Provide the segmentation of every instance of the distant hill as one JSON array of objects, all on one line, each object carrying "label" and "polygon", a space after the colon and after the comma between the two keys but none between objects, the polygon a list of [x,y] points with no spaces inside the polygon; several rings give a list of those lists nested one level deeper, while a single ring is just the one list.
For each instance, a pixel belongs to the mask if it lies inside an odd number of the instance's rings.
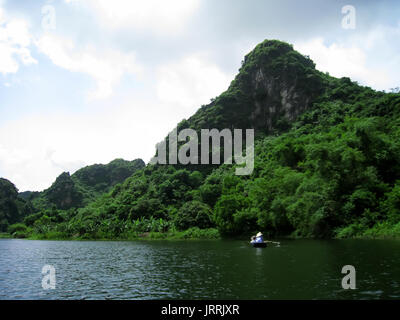
[{"label": "distant hill", "polygon": [[50,187],[42,192],[24,192],[20,194],[21,197],[32,202],[33,206],[37,209],[44,209],[54,207],[58,209],[64,210],[72,208],[79,208],[88,204],[102,194],[107,192],[115,185],[122,182],[138,170],[145,167],[144,161],[140,159],[130,161],[126,161],[122,159],[116,159],[107,164],[96,164],[88,166],[78,170],[72,176],[67,172],[62,173]]}]

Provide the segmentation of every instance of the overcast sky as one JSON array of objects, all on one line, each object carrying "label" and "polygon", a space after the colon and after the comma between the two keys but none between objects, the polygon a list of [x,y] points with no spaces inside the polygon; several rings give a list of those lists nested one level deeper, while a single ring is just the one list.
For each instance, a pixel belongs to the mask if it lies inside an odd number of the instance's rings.
[{"label": "overcast sky", "polygon": [[[72,173],[83,166],[98,163],[106,163],[116,158],[132,159],[141,158],[147,163],[155,152],[155,144],[163,139],[182,119],[190,117],[198,108],[225,90],[237,72],[244,55],[265,39],[279,39],[292,43],[301,53],[310,55],[319,69],[335,76],[348,76],[362,84],[381,91],[400,86],[400,1],[355,1],[317,0],[313,1],[223,0],[30,0],[0,0],[0,175],[16,184],[20,191],[46,189],[63,170]],[[346,26],[351,26],[349,11],[342,13],[342,7],[352,5],[356,10],[355,29],[343,28],[343,18]]]}]

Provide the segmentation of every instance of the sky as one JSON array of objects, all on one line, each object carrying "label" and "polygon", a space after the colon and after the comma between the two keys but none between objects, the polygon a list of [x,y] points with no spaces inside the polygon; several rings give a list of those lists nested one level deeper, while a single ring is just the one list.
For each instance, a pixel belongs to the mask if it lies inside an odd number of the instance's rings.
[{"label": "sky", "polygon": [[141,158],[147,163],[155,153],[155,147],[181,120],[189,118],[199,107],[226,90],[237,73],[244,56],[265,39],[278,39],[293,44],[294,48],[314,60],[318,69],[338,77],[347,76],[363,85],[386,91],[400,86],[400,1],[282,0],[278,1],[260,0],[57,0],[0,0],[0,176],[13,182],[20,191],[40,191],[48,188],[58,175],[65,171],[72,173],[84,166],[99,163],[107,163],[116,158],[130,160]]}]

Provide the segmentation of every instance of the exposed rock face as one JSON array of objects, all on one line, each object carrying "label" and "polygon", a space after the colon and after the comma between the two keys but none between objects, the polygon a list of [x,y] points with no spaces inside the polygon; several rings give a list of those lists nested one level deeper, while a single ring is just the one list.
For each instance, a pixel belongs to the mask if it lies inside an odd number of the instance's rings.
[{"label": "exposed rock face", "polygon": [[[323,81],[313,62],[308,58],[293,50],[290,45],[277,41],[265,41],[259,45],[247,56],[238,76],[240,86],[243,91],[250,95],[253,105],[249,108],[250,113],[249,117],[255,129],[261,129],[268,132],[293,121],[301,114],[312,105],[313,100],[316,96],[320,95],[323,89]],[[249,87],[246,82],[250,83]]]},{"label": "exposed rock face", "polygon": [[281,118],[285,119],[289,122],[293,121],[310,106],[311,97],[304,94],[298,89],[297,79],[289,77],[284,77],[284,79],[278,78],[271,76],[261,68],[256,70],[252,83],[253,89],[252,94],[254,101],[254,110],[251,112],[249,117],[256,128],[264,128],[269,131],[273,129],[275,124],[274,120]]}]

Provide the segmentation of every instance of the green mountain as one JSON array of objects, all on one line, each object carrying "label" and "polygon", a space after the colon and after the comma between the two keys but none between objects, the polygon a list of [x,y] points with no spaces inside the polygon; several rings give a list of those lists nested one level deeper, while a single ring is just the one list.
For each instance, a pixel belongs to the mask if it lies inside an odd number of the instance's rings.
[{"label": "green mountain", "polygon": [[55,207],[57,209],[64,210],[83,207],[104,193],[108,192],[115,185],[122,182],[136,171],[145,167],[145,163],[140,158],[132,161],[126,161],[122,159],[117,159],[105,165],[101,164],[90,165],[77,171],[72,175],[67,172],[62,173],[50,187],[42,192],[24,192],[20,196],[32,202],[33,206],[37,209],[43,209]]},{"label": "green mountain", "polygon": [[247,235],[259,229],[269,236],[327,237],[382,236],[400,236],[400,94],[377,92],[370,88],[361,86],[347,78],[338,79],[318,71],[310,58],[295,51],[291,45],[284,42],[265,40],[246,56],[238,73],[227,90],[208,104],[202,107],[190,118],[179,123],[178,130],[189,128],[196,129],[255,129],[255,168],[251,176],[235,176],[235,165],[208,166],[196,165],[149,165],[135,173],[110,191],[81,209],[66,213],[62,211],[42,212],[27,218],[26,223],[33,228],[32,232],[48,238],[51,234],[61,237],[79,236],[85,238],[133,238],[144,232],[157,232],[154,236],[164,237],[183,230],[185,237],[194,237],[224,235]]},{"label": "green mountain", "polygon": [[253,128],[260,133],[270,134],[280,130],[287,130],[292,122],[301,114],[312,106],[313,102],[325,91],[329,81],[323,74],[316,70],[313,61],[297,52],[289,44],[278,41],[264,41],[245,57],[238,74],[232,82],[228,90],[213,100],[209,105],[203,106],[189,120],[181,122],[179,128],[188,127],[196,129],[213,128],[223,129],[228,128]]},{"label": "green mountain", "polygon": [[31,213],[31,209],[28,203],[23,199],[18,196],[18,191],[14,184],[7,180],[0,177],[0,232],[4,232],[7,231],[8,226],[22,220],[27,214]]}]

